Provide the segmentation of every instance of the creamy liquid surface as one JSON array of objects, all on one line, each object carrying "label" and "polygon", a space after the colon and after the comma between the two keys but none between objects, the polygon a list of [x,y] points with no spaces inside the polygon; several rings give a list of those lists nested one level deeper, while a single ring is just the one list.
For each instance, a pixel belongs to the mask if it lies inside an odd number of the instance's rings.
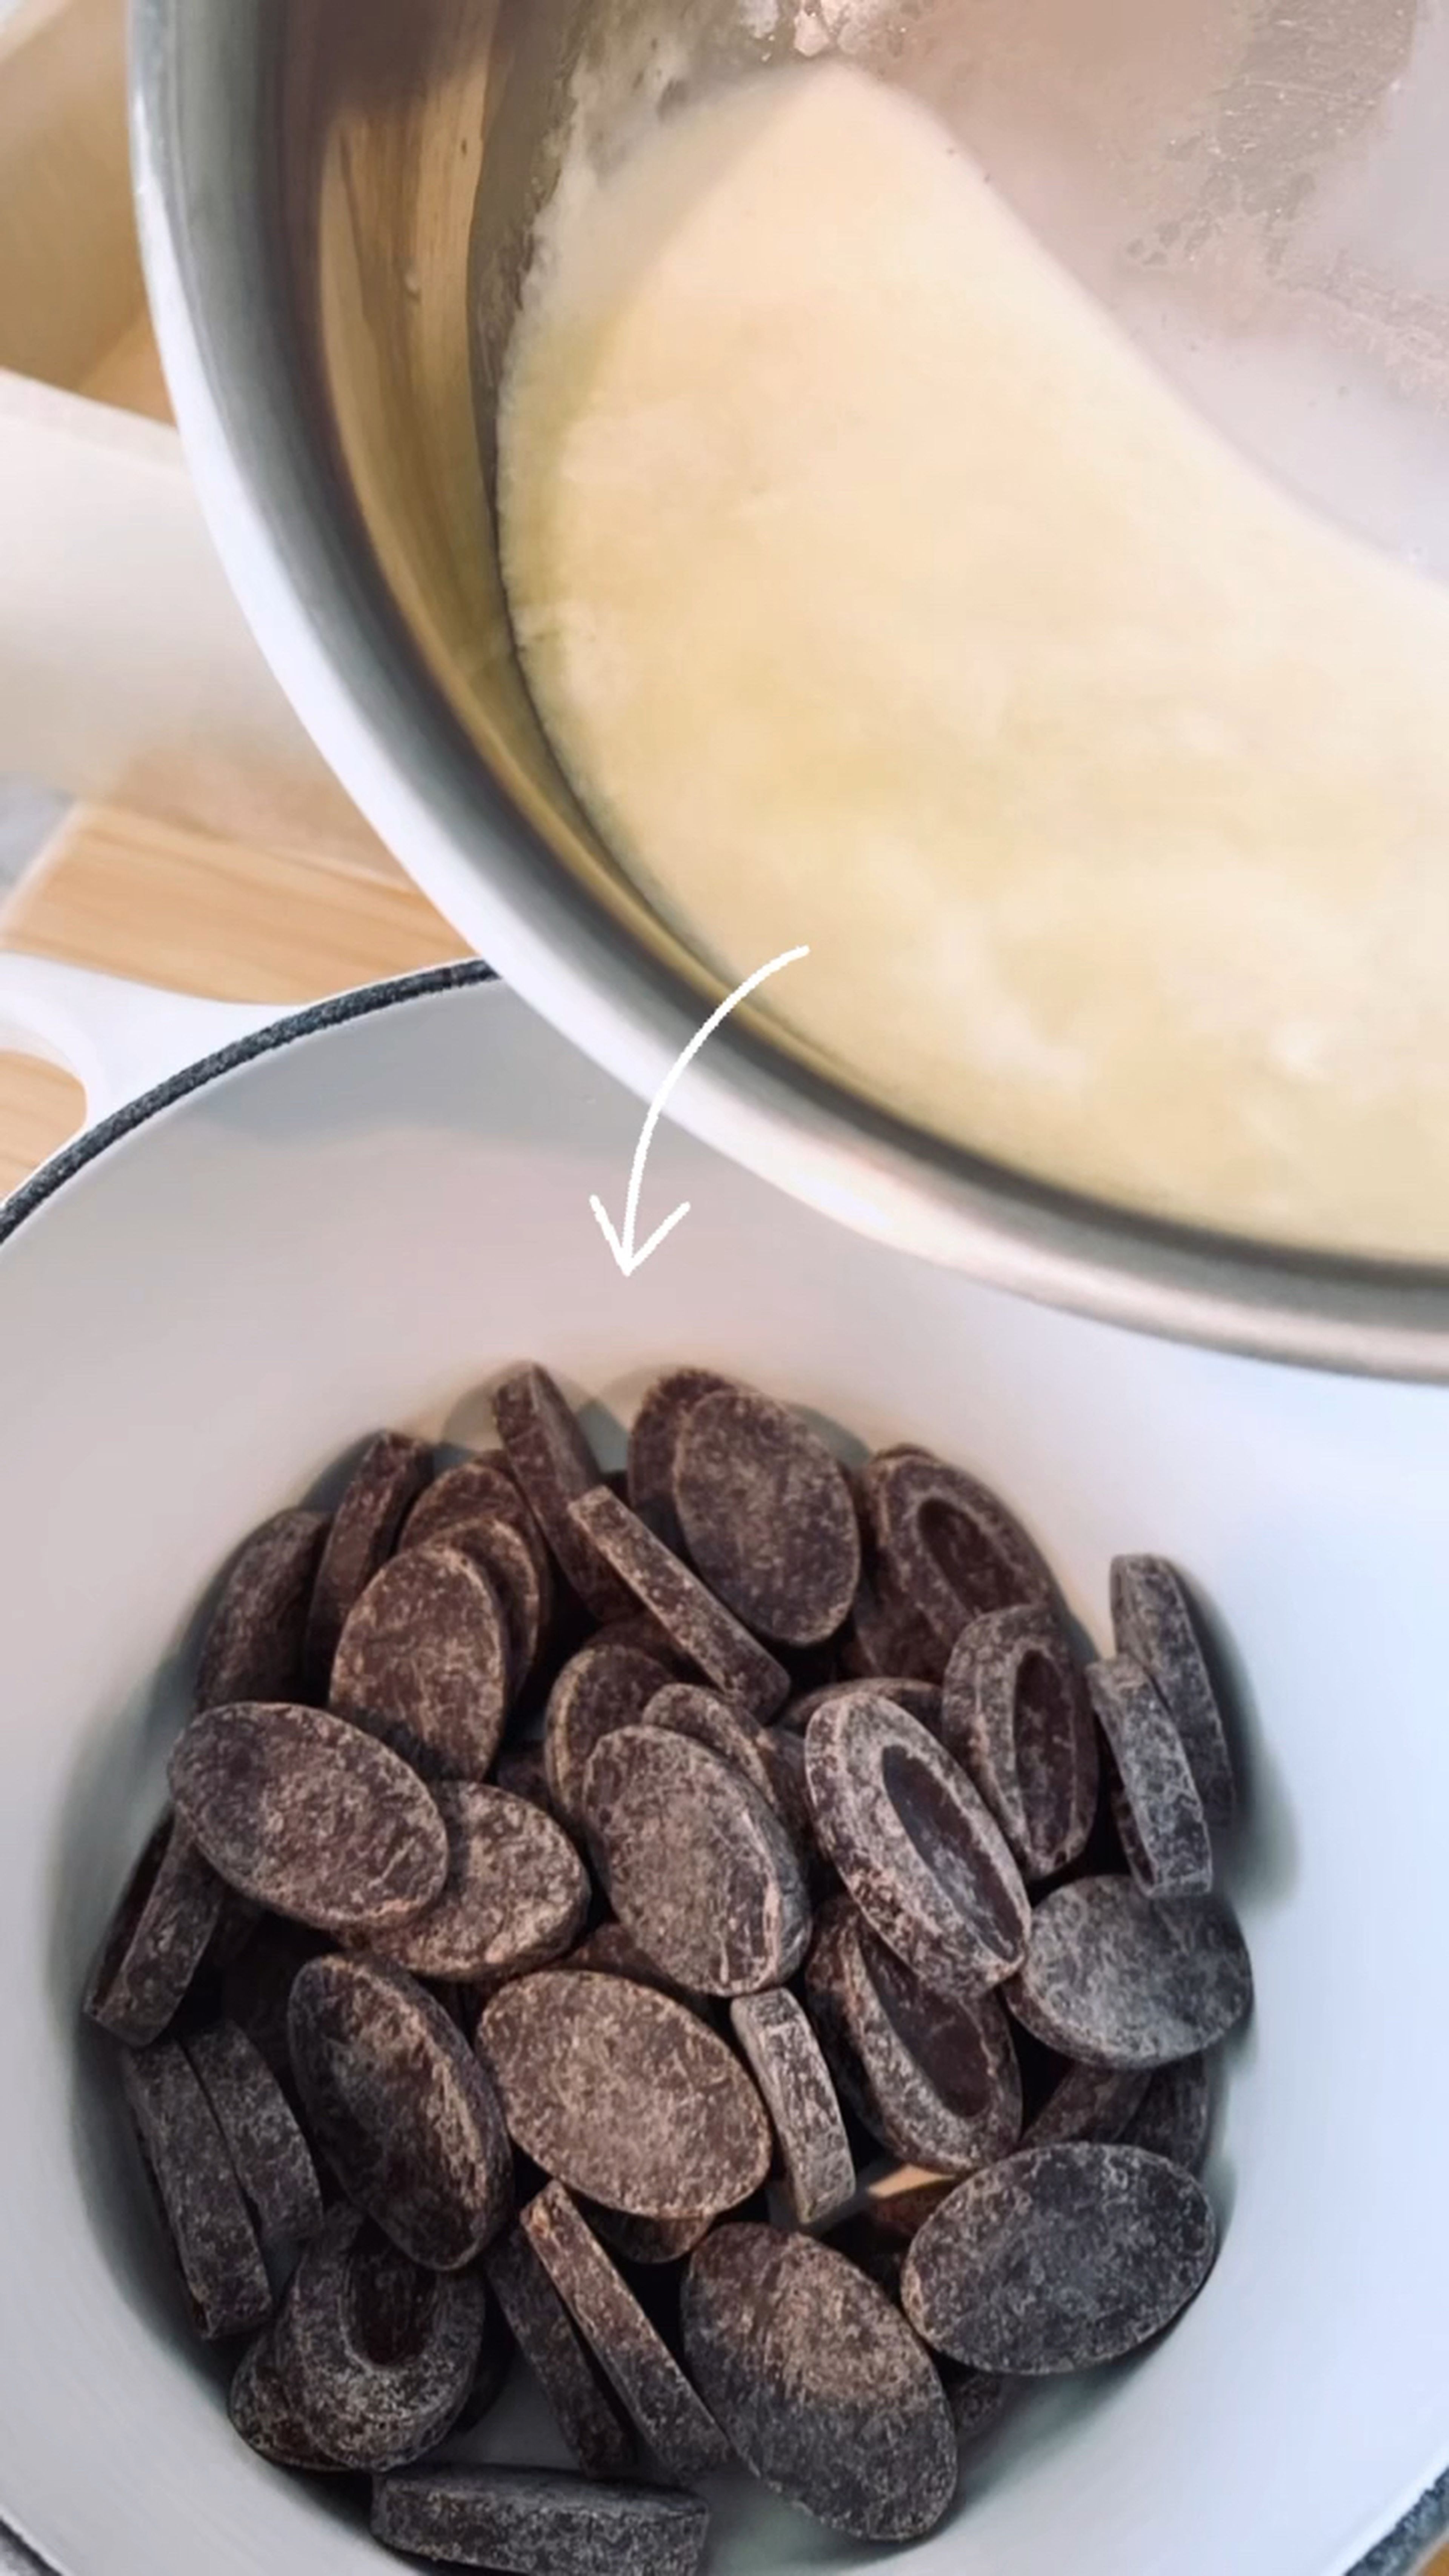
[{"label": "creamy liquid surface", "polygon": [[679,931],[731,982],[799,943],[813,954],[768,989],[769,1010],[871,1096],[959,1143],[1112,1200],[1255,1234],[1398,1254],[1449,1254],[1449,597],[1302,513],[1205,430],[1025,233],[930,116],[847,65],[829,64],[723,92],[661,125],[601,187],[568,190],[545,234],[513,348],[501,427],[500,512],[506,578],[528,679],[561,760],[614,852]]}]

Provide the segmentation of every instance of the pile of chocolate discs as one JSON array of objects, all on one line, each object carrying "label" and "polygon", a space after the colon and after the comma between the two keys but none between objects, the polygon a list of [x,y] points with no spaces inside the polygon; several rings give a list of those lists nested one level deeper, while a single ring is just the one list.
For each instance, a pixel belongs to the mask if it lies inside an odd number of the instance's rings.
[{"label": "pile of chocolate discs", "polygon": [[[332,1515],[288,1510],[246,1543],[223,1582],[170,1773],[172,1805],[123,1898],[86,1997],[89,2015],[121,2046],[120,2079],[198,2333],[237,2346],[229,2410],[240,2437],[284,2469],[371,2477],[373,2531],[405,2555],[529,2576],[683,2576],[702,2562],[709,2510],[692,2488],[731,2462],[853,2540],[906,2543],[936,2526],[956,2496],[960,2459],[1026,2383],[1111,2362],[1164,2330],[1201,2288],[1216,2254],[1215,2214],[1199,2180],[1210,2119],[1208,2056],[1251,2006],[1247,1951],[1214,1881],[1213,1835],[1233,1818],[1234,1782],[1219,1706],[1182,1581],[1161,1559],[1123,1558],[1113,1570],[1114,1658],[1084,1666],[1046,1564],[1020,1522],[973,1476],[912,1445],[847,1470],[799,1413],[704,1369],[672,1371],[641,1402],[623,1476],[605,1476],[552,1377],[526,1365],[496,1387],[497,1449],[451,1464],[394,1432],[370,1442]],[[516,2355],[542,2391],[576,2471],[477,2463],[465,2438],[495,2404]]]}]

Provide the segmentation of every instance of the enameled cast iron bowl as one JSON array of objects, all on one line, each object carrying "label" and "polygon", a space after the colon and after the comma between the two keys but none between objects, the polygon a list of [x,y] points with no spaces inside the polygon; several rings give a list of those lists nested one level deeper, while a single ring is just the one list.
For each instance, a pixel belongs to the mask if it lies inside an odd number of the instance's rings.
[{"label": "enameled cast iron bowl", "polygon": [[[877,1443],[917,1437],[995,1482],[1040,1538],[1084,1624],[1104,1642],[1107,1564],[1116,1550],[1162,1550],[1189,1570],[1207,1610],[1237,1702],[1249,1816],[1227,1871],[1255,1956],[1258,2010],[1228,2066],[1209,2179],[1227,2228],[1219,2269],[1175,2333],[1137,2364],[1031,2402],[970,2481],[960,2517],[903,2561],[924,2576],[1339,2575],[1360,2564],[1404,2576],[1439,2520],[1432,2487],[1449,2462],[1449,2052],[1443,2043],[1449,1730],[1444,1723],[1444,1568],[1449,1559],[1449,1395],[1220,1357],[1033,1308],[848,1234],[676,1134],[660,1139],[644,1210],[694,1212],[629,1284],[605,1254],[587,1199],[623,1190],[638,1106],[472,968],[315,1011],[176,1082],[74,1148],[0,1215],[0,1726],[0,2510],[64,2576],[361,2576],[386,2564],[328,2498],[261,2465],[230,2434],[218,2368],[195,2348],[120,2126],[106,2050],[79,2023],[81,1985],[110,1904],[156,1812],[210,1586],[242,1533],[323,1479],[379,1423],[481,1443],[490,1377],[534,1354],[589,1403],[606,1456],[649,1374],[689,1358],[742,1374]],[[748,2498],[722,2505],[718,2568],[772,2576],[865,2563],[805,2520]]]}]

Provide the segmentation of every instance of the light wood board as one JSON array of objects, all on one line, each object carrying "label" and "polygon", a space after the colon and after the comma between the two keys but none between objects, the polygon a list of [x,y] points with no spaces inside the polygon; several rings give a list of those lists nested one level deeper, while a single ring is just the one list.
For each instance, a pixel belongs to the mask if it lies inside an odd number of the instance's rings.
[{"label": "light wood board", "polygon": [[[163,825],[114,809],[81,808],[0,912],[0,945],[222,1001],[304,1003],[350,987],[456,960],[469,952],[402,872],[384,876],[372,867],[249,846]],[[83,1109],[77,1087],[51,1066],[0,1055],[0,1195],[12,1189],[75,1131]]]}]

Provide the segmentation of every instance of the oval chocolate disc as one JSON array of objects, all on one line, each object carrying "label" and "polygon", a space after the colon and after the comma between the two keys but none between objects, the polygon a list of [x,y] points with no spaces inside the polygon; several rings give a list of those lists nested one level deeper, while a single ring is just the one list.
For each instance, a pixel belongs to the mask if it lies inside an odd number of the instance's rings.
[{"label": "oval chocolate disc", "polygon": [[658,1541],[639,1518],[606,1487],[601,1485],[572,1507],[572,1520],[663,1628],[675,1650],[750,1715],[764,1722],[774,1715],[789,1695],[790,1675],[696,1576]]},{"label": "oval chocolate disc", "polygon": [[1054,1891],[1035,1911],[1029,1953],[1005,2000],[1032,2036],[1076,2060],[1093,2066],[1155,2069],[1214,2045],[1248,2013],[1252,1999],[1252,1973],[1242,1933],[1227,1906],[1214,1897],[1150,1901],[1128,1877],[1100,1877],[1076,1881]]},{"label": "oval chocolate disc", "polygon": [[384,1568],[364,1592],[346,1622],[334,1657],[331,1708],[379,1737],[428,1776],[484,1780],[499,1748],[509,1704],[512,1674],[510,1642],[498,1593],[479,1565],[452,1546],[439,1543],[406,1551]]},{"label": "oval chocolate disc", "polygon": [[447,1532],[457,1524],[500,1517],[510,1520],[546,1564],[546,1549],[537,1522],[507,1464],[503,1451],[499,1450],[468,1457],[439,1473],[413,1506],[404,1525],[401,1544],[405,1548],[447,1540]]},{"label": "oval chocolate disc", "polygon": [[975,2369],[1026,2377],[1088,2369],[1137,2349],[1171,2322],[1198,2292],[1216,2257],[1217,2231],[1211,2204],[1194,2179],[1160,2159],[1123,2145],[1075,2144],[1025,2151],[961,2184],[914,2239],[902,2273],[901,2296],[906,2315],[928,2343]]},{"label": "oval chocolate disc", "polygon": [[426,1444],[406,1435],[384,1431],[369,1444],[355,1468],[332,1520],[314,1582],[304,1641],[304,1678],[307,1697],[318,1705],[326,1705],[336,1644],[353,1606],[393,1552],[404,1523],[431,1476],[434,1456]]},{"label": "oval chocolate disc", "polygon": [[864,1563],[849,1622],[839,1642],[840,1671],[849,1678],[868,1679],[905,1676],[939,1691],[950,1650],[921,1612],[898,1591],[889,1568],[866,1532],[863,1541]]},{"label": "oval chocolate disc", "polygon": [[1146,1671],[1177,1726],[1210,1827],[1230,1825],[1236,1809],[1236,1786],[1223,1717],[1196,1627],[1187,1588],[1174,1567],[1163,1558],[1124,1555],[1111,1568],[1111,1606],[1117,1652],[1131,1657]]},{"label": "oval chocolate disc", "polygon": [[424,1784],[398,1756],[344,1719],[315,1710],[277,1705],[245,1705],[202,1713],[191,1720],[172,1753],[170,1779],[178,1814],[208,1861],[230,1887],[272,1910],[338,1934],[387,1930],[419,1915],[442,1891],[449,1867],[444,1823]]},{"label": "oval chocolate disc", "polygon": [[143,2159],[165,2223],[198,2333],[213,2341],[254,2332],[271,2318],[273,2300],[265,2263],[227,2149],[204,2092],[182,2048],[164,2040],[147,2050],[127,2053],[122,2062],[122,2082]]},{"label": "oval chocolate disc", "polygon": [[340,2464],[330,2460],[319,2449],[303,2422],[295,2399],[277,2366],[273,2329],[267,2329],[248,2346],[233,2375],[228,2398],[228,2414],[234,2430],[251,2449],[274,2466],[312,2474],[341,2474]]},{"label": "oval chocolate disc", "polygon": [[699,2576],[709,2530],[709,2510],[702,2499],[641,2485],[592,2483],[545,2470],[437,2465],[401,2471],[375,2483],[371,2522],[373,2537],[405,2557],[536,2576]]},{"label": "oval chocolate disc", "polygon": [[556,1811],[564,1822],[575,1827],[581,1823],[585,1774],[594,1752],[610,1731],[639,1721],[653,1698],[668,1685],[671,1677],[668,1667],[644,1651],[612,1641],[606,1632],[578,1651],[561,1670],[550,1693],[545,1724],[544,1751],[549,1790]]},{"label": "oval chocolate disc", "polygon": [[810,1937],[810,1904],[799,1861],[779,1816],[741,1772],[704,1746],[646,1724],[615,1731],[598,1747],[585,1778],[584,1822],[606,1894],[619,1920],[678,1983],[692,1991],[729,1996],[783,1983],[802,1961]]},{"label": "oval chocolate disc", "polygon": [[449,1877],[436,1904],[401,1930],[370,1943],[370,1949],[420,1977],[443,1982],[487,1982],[544,1965],[568,1950],[587,1917],[590,1891],[587,1875],[569,1839],[546,1813],[499,1788],[468,1782],[439,1783],[433,1793],[449,1837]]},{"label": "oval chocolate disc", "polygon": [[1030,1601],[1052,1602],[1055,1593],[1050,1572],[1035,1545],[998,1496],[976,1478],[921,1451],[905,1450],[877,1455],[862,1473],[861,1493],[888,1589],[924,1619],[948,1656],[963,1628],[977,1616]]},{"label": "oval chocolate disc", "polygon": [[773,2124],[796,2223],[805,2228],[823,2225],[841,2212],[854,2196],[856,2179],[853,2155],[829,2069],[807,2015],[790,1992],[779,1990],[736,1998],[730,2010],[733,2033],[760,2089]]},{"label": "oval chocolate disc", "polygon": [[1100,1771],[1097,1741],[1083,1680],[1062,1623],[1050,1605],[1036,1602],[987,1614],[965,1627],[952,1653],[943,1688],[943,1741],[974,1780],[1027,1878],[1040,1881],[1074,1862],[1087,1847],[1097,1812]]},{"label": "oval chocolate disc", "polygon": [[674,1458],[674,1496],[689,1555],[705,1583],[756,1633],[786,1645],[807,1646],[833,1636],[848,1616],[861,1572],[860,1534],[850,1490],[837,1460],[797,1414],[761,1394],[740,1387],[704,1395],[687,1409]]},{"label": "oval chocolate disc", "polygon": [[272,2339],[273,2365],[296,2407],[302,2426],[324,2455],[345,2468],[376,2474],[419,2459],[444,2438],[464,2409],[474,2383],[485,2326],[485,2291],[476,2272],[442,2277],[410,2263],[355,2210],[343,2206],[332,2213],[323,2232],[303,2254],[286,2296]]},{"label": "oval chocolate disc", "polygon": [[616,2403],[520,2222],[513,2225],[490,2247],[484,2259],[484,2275],[523,2358],[537,2380],[565,2442],[587,2477],[598,2479],[624,2476],[633,2464],[636,2448],[632,2428]]},{"label": "oval chocolate disc", "polygon": [[427,2269],[450,2272],[472,2263],[509,2216],[512,2197],[512,2161],[502,2113],[491,2081],[442,2007],[401,1970],[365,1961],[329,1955],[302,1968],[291,1990],[289,2026],[293,2067],[310,2130],[350,2200],[369,2214],[406,2256]]},{"label": "oval chocolate disc", "polygon": [[300,2243],[320,2229],[323,2219],[322,2196],[311,2152],[278,2081],[251,2040],[233,2023],[223,2021],[187,2041],[186,2053],[213,2112],[245,2198],[253,2214],[265,2254]]},{"label": "oval chocolate disc", "polygon": [[1023,2148],[1085,2142],[1112,2143],[1131,2138],[1132,2122],[1153,2079],[1137,2069],[1098,2068],[1079,2064],[1068,2067],[1022,2137]]},{"label": "oval chocolate disc", "polygon": [[184,1828],[168,1816],[151,1839],[123,1895],[85,1993],[84,2008],[90,2018],[127,2046],[145,2047],[163,2034],[184,2001],[221,1920],[225,1888]]},{"label": "oval chocolate disc", "polygon": [[770,2487],[832,2528],[867,2542],[906,2542],[937,2526],[955,2496],[958,2464],[954,2424],[937,2371],[888,2297],[843,2257],[806,2235],[732,2223],[716,2230],[690,2259],[681,2312],[686,2359],[700,2391],[745,2464]]},{"label": "oval chocolate disc", "polygon": [[325,1514],[292,1510],[278,1515],[254,1533],[234,1561],[209,1627],[198,1670],[194,1705],[203,1708],[246,1701],[292,1701],[301,1697],[304,1689],[304,1640],[313,1591],[330,1525]]},{"label": "oval chocolate disc", "polygon": [[817,1708],[839,1701],[863,1698],[884,1698],[911,1716],[938,1738],[942,1732],[942,1690],[939,1683],[900,1676],[871,1676],[829,1682],[790,1701],[777,1724],[803,1736]]},{"label": "oval chocolate disc", "polygon": [[647,2447],[673,2482],[681,2485],[730,2465],[730,2449],[698,2395],[563,2186],[554,2182],[528,2205],[521,2222],[538,2256]]},{"label": "oval chocolate disc", "polygon": [[1213,2108],[1207,2058],[1200,2056],[1178,2061],[1154,2074],[1123,2133],[1126,2142],[1163,2157],[1196,2175],[1200,2172],[1207,2155]]},{"label": "oval chocolate disc", "polygon": [[684,1554],[684,1541],[675,1501],[674,1474],[677,1445],[690,1409],[707,1395],[734,1391],[734,1382],[706,1369],[687,1367],[670,1372],[652,1384],[643,1397],[630,1430],[627,1472],[627,1499],[634,1511],[673,1554]]},{"label": "oval chocolate disc", "polygon": [[553,1378],[543,1367],[531,1363],[512,1372],[495,1389],[493,1401],[498,1430],[509,1466],[566,1577],[595,1617],[604,1620],[628,1612],[628,1596],[590,1543],[589,1535],[571,1517],[571,1505],[601,1483],[602,1474],[575,1416]]},{"label": "oval chocolate disc", "polygon": [[1113,1811],[1128,1869],[1145,1894],[1152,1897],[1206,1896],[1213,1882],[1213,1857],[1207,1822],[1180,1733],[1146,1672],[1128,1657],[1092,1665],[1086,1676],[1093,1709],[1116,1766]]},{"label": "oval chocolate disc", "polygon": [[805,1976],[809,2008],[838,2082],[859,2119],[897,2156],[941,2175],[966,2174],[1009,2153],[1021,2136],[1022,2080],[1007,2018],[994,1991],[963,2005],[933,1993],[878,1941],[846,1898],[824,1908]]},{"label": "oval chocolate disc", "polygon": [[422,1547],[442,1546],[465,1557],[485,1578],[496,1595],[503,1614],[512,1695],[516,1695],[538,1660],[553,1614],[553,1584],[546,1553],[536,1537],[530,1543],[515,1519],[496,1514],[454,1518],[425,1538],[412,1536],[411,1524],[401,1543],[400,1554],[407,1555]]},{"label": "oval chocolate disc", "polygon": [[799,1850],[811,1831],[804,1777],[803,1747],[796,1735],[760,1726],[711,1689],[685,1683],[670,1683],[647,1703],[646,1725],[682,1735],[703,1745],[740,1772],[777,1815]]},{"label": "oval chocolate disc", "polygon": [[966,1774],[920,1725],[883,1699],[832,1701],[814,1714],[806,1740],[807,1785],[820,1844],[879,1938],[935,1990],[964,2002],[1015,1972],[1025,1953],[1030,1917],[1026,1894],[1005,1839]]},{"label": "oval chocolate disc", "polygon": [[688,2009],[667,1995],[622,1977],[592,1972],[546,1970],[509,1985],[486,2006],[480,2025],[477,2048],[497,2081],[512,2138],[546,2173],[610,2208],[646,2218],[682,2219],[736,2206],[760,2187],[769,2171],[772,2141],[758,2094],[731,2049]]}]

